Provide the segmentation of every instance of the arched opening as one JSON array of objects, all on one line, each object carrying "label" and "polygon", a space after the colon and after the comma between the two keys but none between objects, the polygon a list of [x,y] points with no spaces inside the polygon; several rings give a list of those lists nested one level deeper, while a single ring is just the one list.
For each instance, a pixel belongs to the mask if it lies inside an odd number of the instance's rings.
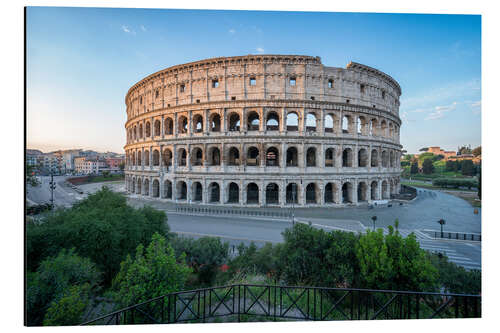
[{"label": "arched opening", "polygon": [[385,120],[382,120],[381,124],[380,125],[380,136],[385,137],[387,136],[387,124]]},{"label": "arched opening", "polygon": [[298,131],[298,115],[294,112],[290,112],[287,114],[286,121],[286,127],[287,131]]},{"label": "arched opening", "polygon": [[333,183],[327,183],[325,187],[324,198],[324,202],[327,203],[337,203],[335,202],[336,192],[336,185]]},{"label": "arched opening", "polygon": [[164,198],[168,199],[172,199],[172,182],[169,180],[165,180],[164,185]]},{"label": "arched opening", "polygon": [[348,116],[344,115],[342,118],[342,133],[346,134],[349,133],[350,127],[349,129],[350,121],[350,116]]},{"label": "arched opening", "polygon": [[307,149],[306,158],[306,166],[309,167],[315,167],[316,165],[316,148],[312,147],[310,147]]},{"label": "arched opening", "polygon": [[277,148],[275,147],[271,147],[267,149],[266,156],[266,166],[279,166],[279,153]]},{"label": "arched opening", "polygon": [[240,131],[240,118],[239,114],[235,113],[232,113],[229,118],[229,131]]},{"label": "arched opening", "polygon": [[352,153],[352,149],[350,148],[346,148],[343,150],[342,157],[342,166],[345,167],[351,167],[353,166],[352,162],[353,158]]},{"label": "arched opening", "polygon": [[392,169],[395,165],[395,155],[393,151],[390,151],[390,166]]},{"label": "arched opening", "polygon": [[194,166],[202,166],[203,164],[203,152],[201,148],[197,147],[195,147],[191,152],[191,164]]},{"label": "arched opening", "polygon": [[138,179],[137,182],[137,188],[136,193],[138,194],[142,194],[142,183],[141,179]]},{"label": "arched opening", "polygon": [[195,133],[199,133],[203,132],[203,117],[200,115],[198,114],[193,117],[194,131]]},{"label": "arched opening", "polygon": [[279,186],[275,183],[271,183],[266,186],[266,204],[279,204]]},{"label": "arched opening", "polygon": [[309,132],[315,132],[317,128],[317,119],[315,114],[313,113],[308,113],[306,119],[306,131]]},{"label": "arched opening", "polygon": [[139,138],[142,139],[143,137],[143,127],[142,122],[139,126]]},{"label": "arched opening", "polygon": [[133,166],[136,166],[137,164],[136,157],[136,153],[134,152],[136,151],[132,152],[132,160],[131,162]]},{"label": "arched opening", "polygon": [[317,202],[316,199],[316,185],[315,183],[311,183],[307,185],[306,190],[306,204],[314,204]]},{"label": "arched opening", "polygon": [[192,185],[193,201],[197,202],[201,202],[202,200],[203,193],[202,186],[200,182],[194,182]]},{"label": "arched opening", "polygon": [[377,189],[378,185],[377,181],[372,181],[370,187],[370,194],[371,200],[377,200],[379,199],[377,193]]},{"label": "arched opening", "polygon": [[149,196],[149,179],[145,179],[144,181],[143,188],[143,195]]},{"label": "arched opening", "polygon": [[136,192],[136,182],[135,178],[132,179],[131,192],[134,193]]},{"label": "arched opening", "polygon": [[327,148],[325,152],[325,167],[334,167],[335,165],[335,152],[334,148]]},{"label": "arched opening", "polygon": [[159,197],[159,182],[156,178],[154,181],[153,179],[152,188],[152,193],[153,191],[152,196],[155,197]]},{"label": "arched opening", "polygon": [[377,120],[375,119],[371,119],[370,123],[369,134],[372,136],[376,136],[377,134]]},{"label": "arched opening", "polygon": [[153,166],[159,166],[160,159],[160,155],[158,150],[156,149],[154,149],[153,152]]},{"label": "arched opening", "polygon": [[393,138],[394,136],[394,131],[393,124],[391,123],[389,123],[389,138]]},{"label": "arched opening", "polygon": [[149,152],[150,151],[146,150],[144,152],[144,165],[146,166],[150,166],[150,163]]},{"label": "arched opening", "polygon": [[151,125],[149,121],[148,122],[147,120],[145,129],[146,135],[146,137],[150,137],[151,135]]},{"label": "arched opening", "polygon": [[286,190],[286,203],[289,204],[297,204],[298,202],[298,187],[296,183],[291,183],[287,185]]},{"label": "arched opening", "polygon": [[173,130],[174,124],[172,118],[169,117],[165,119],[165,135],[171,135],[173,134]]},{"label": "arched opening", "polygon": [[178,181],[176,186],[177,198],[177,200],[186,200],[187,198],[187,186],[186,182],[182,181]]},{"label": "arched opening", "polygon": [[250,111],[248,115],[247,121],[248,125],[248,130],[251,131],[258,131],[260,128],[260,118],[258,113],[254,111]]},{"label": "arched opening", "polygon": [[298,152],[296,147],[289,147],[287,150],[286,155],[286,166],[289,167],[297,167],[298,165]]},{"label": "arched opening", "polygon": [[386,150],[385,149],[382,153],[382,167],[386,168],[387,166],[388,168],[389,162],[389,156]]},{"label": "arched opening", "polygon": [[352,195],[352,184],[349,182],[347,182],[342,185],[342,202],[345,203],[351,203],[353,202]]},{"label": "arched opening", "polygon": [[137,140],[137,126],[134,126],[133,131],[133,139],[136,140]]},{"label": "arched opening", "polygon": [[359,149],[358,154],[358,167],[367,167],[368,165],[368,154],[366,149],[362,148],[363,149]]},{"label": "arched opening", "polygon": [[279,117],[277,113],[275,112],[269,112],[267,116],[266,123],[266,131],[275,131],[279,130]]},{"label": "arched opening", "polygon": [[214,182],[209,185],[209,202],[213,203],[220,202],[220,188],[218,183]]},{"label": "arched opening", "polygon": [[161,134],[161,122],[158,120],[157,119],[154,123],[154,136],[160,136]]},{"label": "arched opening", "polygon": [[367,186],[365,182],[359,182],[358,185],[357,198],[358,196],[358,202],[363,202],[367,201]]},{"label": "arched opening", "polygon": [[179,133],[184,134],[188,132],[188,121],[186,117],[185,116],[181,116],[179,119],[178,124],[178,129]]},{"label": "arched opening", "polygon": [[359,118],[358,116],[357,133],[359,134],[364,135],[368,134],[366,133],[367,125],[366,119],[364,116],[360,116]]},{"label": "arched opening", "polygon": [[186,166],[187,158],[187,153],[185,149],[184,148],[180,148],[178,151],[178,155],[179,157],[178,162],[178,166]]},{"label": "arched opening", "polygon": [[229,150],[228,155],[229,153],[228,160],[228,165],[232,166],[236,166],[240,164],[240,159],[239,150],[235,147],[231,147]]},{"label": "arched opening", "polygon": [[239,203],[239,186],[235,183],[233,182],[229,184],[228,191],[228,203]]},{"label": "arched opening", "polygon": [[221,160],[220,156],[220,152],[219,148],[215,147],[212,147],[210,151],[210,156],[209,154],[210,160],[210,165],[215,166],[221,165],[220,164]]},{"label": "arched opening", "polygon": [[260,164],[259,157],[259,152],[258,148],[252,146],[248,148],[246,162],[247,166],[257,166]]},{"label": "arched opening", "polygon": [[137,162],[139,166],[142,166],[142,152],[140,151],[138,151],[137,158]]},{"label": "arched opening", "polygon": [[324,124],[324,128],[325,132],[329,133],[333,133],[334,131],[334,119],[333,115],[329,114],[328,113],[325,117]]},{"label": "arched opening", "polygon": [[247,204],[258,204],[259,202],[259,190],[258,186],[254,183],[249,183],[247,186]]},{"label": "arched opening", "polygon": [[171,166],[172,164],[172,151],[168,148],[164,150],[163,155],[163,165],[166,166]]},{"label": "arched opening", "polygon": [[382,199],[388,199],[390,198],[388,184],[386,180],[385,180],[383,181],[382,182]]},{"label": "arched opening", "polygon": [[211,118],[210,124],[210,128],[211,132],[220,132],[220,127],[221,119],[219,115],[218,114],[214,114]]},{"label": "arched opening", "polygon": [[377,167],[379,163],[378,160],[378,151],[375,149],[374,148],[371,152],[371,167]]}]

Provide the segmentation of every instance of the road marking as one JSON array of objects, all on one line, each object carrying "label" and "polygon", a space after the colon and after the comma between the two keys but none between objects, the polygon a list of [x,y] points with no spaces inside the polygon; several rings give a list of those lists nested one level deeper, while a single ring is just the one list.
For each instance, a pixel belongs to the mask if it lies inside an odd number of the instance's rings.
[{"label": "road marking", "polygon": [[448,259],[450,259],[450,261],[460,260],[471,261],[472,261],[471,259],[461,256],[459,256],[447,255]]},{"label": "road marking", "polygon": [[430,246],[421,246],[421,248],[432,251],[447,252],[453,252],[455,253],[457,251],[447,248],[436,247]]}]

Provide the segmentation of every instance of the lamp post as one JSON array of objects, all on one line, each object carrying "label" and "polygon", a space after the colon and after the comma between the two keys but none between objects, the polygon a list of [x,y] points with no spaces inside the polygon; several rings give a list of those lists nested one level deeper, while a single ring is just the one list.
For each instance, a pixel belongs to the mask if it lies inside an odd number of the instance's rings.
[{"label": "lamp post", "polygon": [[371,218],[373,222],[373,229],[375,232],[375,223],[377,219],[377,216],[372,216]]},{"label": "lamp post", "polygon": [[443,238],[444,237],[443,232],[443,225],[446,224],[445,220],[443,219],[441,219],[437,221],[440,225],[441,231],[441,238]]},{"label": "lamp post", "polygon": [[56,185],[53,178],[53,173],[51,170],[51,175],[50,173],[51,179],[49,183],[49,187],[51,191],[51,209],[53,209],[54,205],[54,190],[56,187]]}]

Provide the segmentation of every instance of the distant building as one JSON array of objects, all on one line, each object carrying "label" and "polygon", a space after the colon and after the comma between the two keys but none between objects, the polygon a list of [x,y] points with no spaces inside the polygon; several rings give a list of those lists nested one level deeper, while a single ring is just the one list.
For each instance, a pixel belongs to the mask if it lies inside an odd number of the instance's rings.
[{"label": "distant building", "polygon": [[111,158],[106,158],[105,161],[108,168],[111,173],[116,173],[121,171],[120,169],[120,165],[122,162],[123,164],[125,159],[123,158],[118,158],[115,157]]},{"label": "distant building", "polygon": [[82,156],[83,157],[78,157],[74,158],[74,162],[75,170],[77,173],[84,174],[97,174],[102,171],[106,169],[107,169],[106,162],[103,160],[99,160],[99,159]]},{"label": "distant building", "polygon": [[454,151],[445,151],[438,146],[436,147],[429,147],[427,151],[436,155],[443,155],[445,159],[447,159],[452,156],[456,156],[458,154]]}]

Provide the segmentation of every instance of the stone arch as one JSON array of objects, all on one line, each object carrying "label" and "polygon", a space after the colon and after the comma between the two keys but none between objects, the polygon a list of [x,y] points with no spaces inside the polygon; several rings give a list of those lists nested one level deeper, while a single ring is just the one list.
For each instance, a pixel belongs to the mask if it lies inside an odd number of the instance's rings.
[{"label": "stone arch", "polygon": [[155,120],[154,123],[154,136],[160,136],[161,134],[161,124],[160,120]]},{"label": "stone arch", "polygon": [[364,148],[362,148],[358,150],[358,167],[367,167],[368,165],[368,154],[366,149]]},{"label": "stone arch", "polygon": [[258,166],[260,165],[259,150],[258,148],[254,146],[250,146],[247,151],[246,165],[249,166]]},{"label": "stone arch", "polygon": [[298,114],[295,112],[288,112],[286,119],[286,130],[289,131],[298,131],[299,119]]},{"label": "stone arch", "polygon": [[228,186],[228,198],[227,202],[230,203],[239,203],[239,186],[235,182],[231,182]]},{"label": "stone arch", "polygon": [[138,135],[136,134],[138,134],[137,131],[138,133],[137,127],[138,126],[134,125],[133,132],[133,139],[136,140],[137,140]]},{"label": "stone arch", "polygon": [[349,115],[344,115],[342,118],[342,125],[341,123],[342,129],[342,133],[346,134],[349,133],[350,133],[350,128],[351,116]]},{"label": "stone arch", "polygon": [[172,162],[172,152],[170,148],[165,148],[163,152],[163,165],[166,166],[171,166]]},{"label": "stone arch", "polygon": [[221,130],[221,118],[219,114],[218,113],[214,113],[212,114],[211,114],[209,119],[210,121],[210,131],[213,132],[220,132]]},{"label": "stone arch", "polygon": [[201,202],[203,199],[203,188],[201,183],[197,181],[192,183],[192,195],[193,201],[197,202]]},{"label": "stone arch", "polygon": [[383,150],[382,153],[382,167],[387,168],[389,165],[389,155],[387,151],[385,150]]},{"label": "stone arch", "polygon": [[368,188],[367,184],[363,181],[359,181],[361,182],[358,182],[357,192],[358,202],[364,202],[368,200]]},{"label": "stone arch", "polygon": [[258,204],[259,202],[259,188],[257,184],[253,182],[252,182],[247,185],[247,204]]},{"label": "stone arch", "polygon": [[231,147],[228,152],[228,165],[233,166],[241,165],[240,164],[240,154],[239,149],[235,147]]},{"label": "stone arch", "polygon": [[145,130],[145,137],[147,138],[151,137],[151,123],[148,121],[146,121]]},{"label": "stone arch", "polygon": [[385,180],[383,180],[382,183],[382,199],[389,199],[390,197],[389,189],[388,184],[389,183]]},{"label": "stone arch", "polygon": [[273,204],[279,204],[279,186],[275,183],[268,183],[266,187],[266,205]]},{"label": "stone arch", "polygon": [[229,131],[240,131],[240,116],[238,113],[234,112],[229,115]]},{"label": "stone arch", "polygon": [[395,165],[395,155],[393,151],[391,149],[390,154],[389,160],[390,162],[390,166],[392,169]]},{"label": "stone arch", "polygon": [[309,167],[313,167],[317,166],[316,157],[316,148],[314,147],[310,147],[307,149],[306,156],[306,166]]},{"label": "stone arch", "polygon": [[164,120],[165,122],[165,135],[173,135],[174,122],[173,122],[172,118],[168,117]]},{"label": "stone arch", "polygon": [[136,193],[138,194],[142,194],[142,182],[141,178],[138,178],[137,181],[137,186]]},{"label": "stone arch", "polygon": [[149,150],[144,150],[144,165],[146,166],[150,166]]},{"label": "stone arch", "polygon": [[289,167],[297,167],[298,165],[298,151],[296,147],[292,146],[293,147],[289,147],[286,152],[286,166]]},{"label": "stone arch", "polygon": [[371,154],[371,167],[378,167],[379,163],[378,158],[378,150],[374,149],[372,149]]},{"label": "stone arch", "polygon": [[337,190],[338,192],[337,185],[334,183],[330,182],[325,185],[324,196],[324,202],[327,203],[338,203],[336,202],[337,194]]},{"label": "stone arch", "polygon": [[183,115],[179,117],[178,124],[178,131],[180,134],[184,134],[188,133],[188,120],[186,116]]},{"label": "stone arch", "polygon": [[375,136],[378,135],[377,126],[378,128],[378,123],[377,119],[373,118],[370,121],[369,133],[371,136]]},{"label": "stone arch", "polygon": [[256,131],[260,130],[260,117],[257,111],[249,111],[247,118],[247,127],[248,131]]},{"label": "stone arch", "polygon": [[186,166],[187,164],[187,153],[185,148],[179,148],[178,151],[178,166]]},{"label": "stone arch", "polygon": [[209,164],[213,166],[217,166],[221,164],[221,156],[220,151],[218,147],[211,147],[209,151]]},{"label": "stone arch", "polygon": [[306,186],[306,204],[316,204],[317,202],[318,197],[317,194],[317,187],[316,183],[312,182]]},{"label": "stone arch", "polygon": [[153,166],[159,166],[160,162],[160,157],[159,150],[155,149],[153,151]]},{"label": "stone arch", "polygon": [[191,165],[194,166],[202,166],[203,164],[203,150],[199,147],[194,147],[191,151],[190,158],[191,156]]},{"label": "stone arch", "polygon": [[218,183],[216,182],[211,182],[209,186],[209,202],[212,203],[220,202],[220,187]]},{"label": "stone arch", "polygon": [[389,127],[388,125],[389,131],[388,137],[390,138],[393,138],[394,136],[394,130],[393,123],[391,122],[389,122]]},{"label": "stone arch", "polygon": [[384,120],[382,120],[380,124],[380,136],[385,137],[387,137],[387,122]]},{"label": "stone arch", "polygon": [[344,182],[342,186],[342,203],[353,203],[353,187],[351,182]]},{"label": "stone arch", "polygon": [[160,191],[159,181],[158,179],[154,179],[152,185],[152,196],[155,197],[159,197]]},{"label": "stone arch", "polygon": [[271,147],[269,147],[266,152],[266,166],[279,166],[279,152],[277,148],[273,146]]},{"label": "stone arch", "polygon": [[368,130],[367,127],[367,121],[365,117],[363,116],[358,116],[357,121],[357,133],[363,135],[367,135]]},{"label": "stone arch", "polygon": [[353,165],[353,153],[351,148],[344,148],[342,154],[342,167],[352,167]]},{"label": "stone arch", "polygon": [[333,133],[334,131],[334,115],[330,113],[329,113],[325,115],[324,124],[324,131],[327,133]]},{"label": "stone arch", "polygon": [[147,178],[145,178],[143,182],[143,193],[141,194],[148,196],[149,196],[149,179]]},{"label": "stone arch", "polygon": [[315,113],[313,112],[308,112],[306,118],[306,131],[309,132],[313,132],[317,131],[318,124],[317,123],[317,117]]},{"label": "stone arch", "polygon": [[280,121],[278,113],[274,111],[271,111],[267,113],[266,120],[266,131],[278,131],[279,129],[279,123]]},{"label": "stone arch", "polygon": [[299,188],[297,184],[295,183],[289,183],[286,188],[286,203],[289,204],[297,204],[298,202],[298,198]]},{"label": "stone arch", "polygon": [[177,201],[178,200],[187,200],[187,186],[186,182],[181,180],[182,181],[177,181],[176,186]]},{"label": "stone arch", "polygon": [[167,199],[172,199],[172,182],[169,180],[165,180],[164,182],[163,197]]},{"label": "stone arch", "polygon": [[137,164],[136,158],[136,154],[134,150],[132,153],[132,160],[131,162],[133,166],[136,166]]},{"label": "stone arch", "polygon": [[131,190],[131,192],[134,193],[136,192],[136,180],[134,176],[132,179]]},{"label": "stone arch", "polygon": [[380,199],[378,193],[378,182],[375,180],[371,182],[370,189],[370,196],[371,200],[378,200]]},{"label": "stone arch", "polygon": [[333,148],[327,148],[325,151],[325,167],[334,167],[335,165],[335,149]]},{"label": "stone arch", "polygon": [[193,131],[196,133],[202,133],[203,131],[203,119],[202,115],[198,114],[197,114],[193,116]]},{"label": "stone arch", "polygon": [[139,125],[139,138],[142,139],[143,139],[143,133],[144,135],[143,129],[143,125],[141,122]]}]

